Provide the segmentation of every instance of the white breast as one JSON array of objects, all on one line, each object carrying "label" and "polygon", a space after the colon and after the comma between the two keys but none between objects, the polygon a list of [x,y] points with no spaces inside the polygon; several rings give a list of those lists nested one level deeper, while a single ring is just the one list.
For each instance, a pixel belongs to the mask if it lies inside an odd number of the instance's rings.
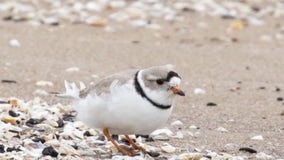
[{"label": "white breast", "polygon": [[138,95],[134,88],[133,84],[126,84],[121,86],[117,85],[112,85],[110,94],[103,95],[99,96],[93,95],[88,95],[85,99],[81,99],[74,103],[75,110],[78,112],[78,120],[82,121],[91,127],[98,128],[108,128],[112,134],[149,134],[156,129],[164,125],[167,121],[171,113],[172,108],[164,110],[154,106],[145,99]]}]

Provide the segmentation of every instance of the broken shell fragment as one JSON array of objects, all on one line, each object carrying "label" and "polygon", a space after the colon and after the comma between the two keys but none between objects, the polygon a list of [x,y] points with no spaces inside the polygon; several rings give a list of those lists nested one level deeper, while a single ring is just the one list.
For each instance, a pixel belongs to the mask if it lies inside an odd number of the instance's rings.
[{"label": "broken shell fragment", "polygon": [[166,143],[161,147],[162,151],[163,151],[167,153],[174,153],[176,150],[176,148],[171,145],[167,143]]},{"label": "broken shell fragment", "polygon": [[8,102],[11,104],[9,105],[16,106],[17,106],[17,100],[15,99],[10,99]]},{"label": "broken shell fragment", "polygon": [[9,123],[13,125],[17,125],[19,123],[15,118],[8,116],[5,117],[1,120],[5,122],[5,123]]}]

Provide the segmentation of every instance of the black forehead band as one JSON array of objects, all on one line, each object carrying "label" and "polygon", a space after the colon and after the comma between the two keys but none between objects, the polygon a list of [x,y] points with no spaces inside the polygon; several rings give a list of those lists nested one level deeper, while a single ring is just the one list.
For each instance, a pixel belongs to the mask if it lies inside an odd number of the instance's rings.
[{"label": "black forehead band", "polygon": [[169,81],[171,81],[169,80],[173,77],[177,77],[181,79],[181,78],[176,72],[172,71],[170,71],[167,76],[166,80]]}]

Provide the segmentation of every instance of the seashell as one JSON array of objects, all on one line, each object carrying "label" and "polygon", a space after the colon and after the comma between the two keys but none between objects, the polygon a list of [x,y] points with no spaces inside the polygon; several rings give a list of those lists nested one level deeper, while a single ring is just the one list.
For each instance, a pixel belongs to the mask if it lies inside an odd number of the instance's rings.
[{"label": "seashell", "polygon": [[110,1],[109,4],[109,6],[112,8],[116,8],[114,9],[118,8],[121,8],[126,6],[126,2],[123,0],[118,0],[114,1]]},{"label": "seashell", "polygon": [[147,28],[155,30],[161,30],[162,28],[159,24],[155,24],[151,23],[152,24],[148,24]]},{"label": "seashell", "polygon": [[98,16],[92,16],[88,18],[87,17],[86,22],[87,24],[99,27],[102,27],[106,25],[107,21],[107,20],[102,18]]},{"label": "seashell", "polygon": [[176,148],[167,143],[163,144],[163,146],[161,146],[162,151],[168,153],[174,153],[176,150]]},{"label": "seashell", "polygon": [[59,25],[59,20],[57,18],[53,17],[49,17],[47,18],[43,18],[42,21],[44,24],[55,26]]},{"label": "seashell", "polygon": [[9,116],[5,116],[2,120],[3,121],[6,123],[9,123],[13,125],[16,125],[20,122],[14,118]]},{"label": "seashell", "polygon": [[128,20],[130,18],[128,14],[124,12],[119,11],[121,12],[116,12],[112,14],[109,15],[109,18],[114,20],[118,22],[122,22]]},{"label": "seashell", "polygon": [[205,94],[207,92],[203,89],[199,88],[195,88],[194,90],[194,94],[199,95]]},{"label": "seashell", "polygon": [[21,46],[20,42],[16,39],[11,39],[9,42],[10,46],[13,47],[20,47]]},{"label": "seashell", "polygon": [[147,16],[146,12],[141,9],[132,7],[133,8],[127,8],[125,11],[128,16],[129,14],[129,18],[134,19],[147,19],[148,15]]},{"label": "seashell", "polygon": [[139,20],[134,20],[130,21],[130,25],[134,27],[144,27],[148,25],[148,21],[141,19]]},{"label": "seashell", "polygon": [[259,39],[264,42],[271,42],[272,41],[272,37],[268,35],[261,35]]},{"label": "seashell", "polygon": [[47,96],[50,94],[48,92],[42,89],[38,89],[34,91],[33,94],[34,95],[43,96]]},{"label": "seashell", "polygon": [[54,85],[51,81],[47,81],[41,80],[42,81],[37,81],[36,84],[38,86],[47,86],[52,87]]},{"label": "seashell", "polygon": [[173,122],[170,124],[173,126],[179,126],[184,124],[179,120],[177,120]]},{"label": "seashell", "polygon": [[15,99],[11,99],[8,101],[11,106],[14,107],[12,106],[17,106],[18,105],[18,101]]},{"label": "seashell", "polygon": [[245,28],[247,26],[247,22],[246,22],[242,20],[236,20],[238,21],[234,21],[231,25],[230,28],[238,30]]},{"label": "seashell", "polygon": [[173,135],[173,132],[167,128],[163,128],[165,129],[158,129],[151,133],[150,135],[154,136],[158,135],[162,135],[171,136]]},{"label": "seashell", "polygon": [[230,132],[228,130],[223,127],[218,127],[216,130],[220,132]]},{"label": "seashell", "polygon": [[203,155],[200,153],[182,153],[184,154],[180,154],[176,159],[177,160],[200,160],[201,159]]},{"label": "seashell", "polygon": [[178,10],[184,10],[190,8],[190,4],[185,2],[178,2],[174,3],[174,8]]},{"label": "seashell", "polygon": [[[45,123],[53,127],[58,127],[58,125],[57,121],[50,119],[48,120],[46,120]],[[63,121],[62,122],[63,124]]]},{"label": "seashell", "polygon": [[260,152],[256,154],[255,157],[257,160],[269,160],[276,159],[274,157],[263,152]]},{"label": "seashell", "polygon": [[59,148],[59,153],[64,153],[68,155],[75,155],[79,156],[79,154],[72,146],[64,144],[65,143],[61,143],[60,147]]},{"label": "seashell", "polygon": [[192,125],[188,128],[193,129],[198,129],[198,127],[194,125]]},{"label": "seashell", "polygon": [[88,22],[87,23],[93,26],[98,27],[102,27],[106,26],[107,22],[107,20],[105,19],[96,19],[96,20]]},{"label": "seashell", "polygon": [[80,69],[77,67],[69,67],[71,68],[67,68],[65,71],[70,73],[73,72],[78,72]]},{"label": "seashell", "polygon": [[252,137],[251,140],[264,140],[263,136],[262,135],[259,135]]},{"label": "seashell", "polygon": [[91,11],[95,11],[99,12],[103,10],[103,6],[98,3],[91,1],[87,3],[85,7],[87,10]]},{"label": "seashell", "polygon": [[180,139],[184,138],[184,136],[182,132],[181,131],[177,131],[176,135],[175,135],[171,137]]},{"label": "seashell", "polygon": [[43,138],[47,141],[43,144],[46,146],[52,146],[59,147],[61,143],[59,140],[55,139],[54,140],[52,136],[49,137],[51,138],[49,138],[46,136]]},{"label": "seashell", "polygon": [[160,129],[156,130],[149,135],[155,140],[160,140],[165,141],[169,140],[169,137],[173,136],[173,132],[168,129],[164,128],[166,129]]}]

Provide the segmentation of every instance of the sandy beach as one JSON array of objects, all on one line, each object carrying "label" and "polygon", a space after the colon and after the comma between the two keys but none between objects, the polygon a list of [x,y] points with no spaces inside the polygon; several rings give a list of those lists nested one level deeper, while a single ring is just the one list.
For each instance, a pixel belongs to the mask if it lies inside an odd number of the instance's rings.
[{"label": "sandy beach", "polygon": [[[232,155],[245,156],[249,159],[256,159],[255,154],[239,151],[241,147],[248,147],[271,156],[275,159],[284,159],[284,100],[284,37],[283,29],[284,23],[283,18],[266,18],[264,26],[246,26],[240,29],[229,28],[235,20],[229,20],[218,17],[208,17],[197,14],[185,13],[183,21],[171,22],[159,22],[163,28],[158,30],[146,28],[128,27],[111,32],[106,31],[102,28],[83,24],[71,24],[65,23],[58,26],[32,26],[25,22],[0,21],[0,76],[0,80],[15,80],[17,83],[0,83],[1,98],[15,97],[27,101],[39,96],[49,104],[61,103],[68,104],[66,101],[50,95],[45,96],[34,93],[38,88],[47,92],[64,91],[64,80],[75,82],[83,81],[87,86],[101,78],[107,75],[127,69],[140,68],[164,64],[174,64],[182,78],[182,87],[187,96],[178,98],[172,115],[167,126],[174,132],[180,131],[185,134],[183,138],[170,138],[169,143],[177,148],[176,154],[188,151],[192,152],[209,150],[219,153],[227,153]],[[37,81],[52,81],[53,87],[36,86]],[[13,47],[8,44],[10,39],[16,39],[21,43],[20,47]],[[180,126],[173,126],[169,124],[177,119],[184,123]],[[147,142],[155,146],[160,145],[165,142]],[[76,67],[78,71],[67,72],[66,69]],[[251,139],[256,136],[264,137],[259,140]],[[207,106],[209,102],[216,104],[216,106]],[[200,93],[195,89],[200,89],[205,92]]]}]

